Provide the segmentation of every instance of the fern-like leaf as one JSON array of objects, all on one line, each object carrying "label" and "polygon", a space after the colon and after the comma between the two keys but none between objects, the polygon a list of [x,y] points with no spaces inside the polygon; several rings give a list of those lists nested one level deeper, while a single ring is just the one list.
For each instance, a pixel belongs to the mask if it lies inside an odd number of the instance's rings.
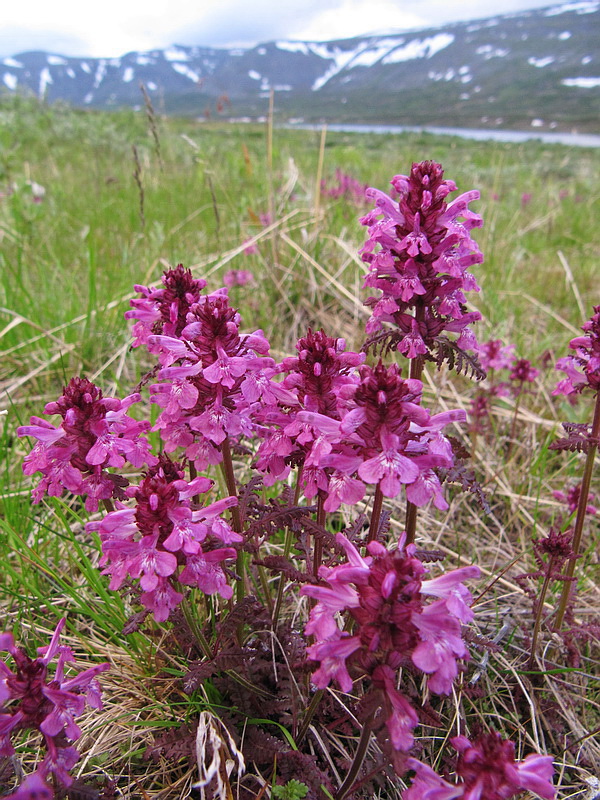
[{"label": "fern-like leaf", "polygon": [[451,370],[455,370],[459,374],[463,374],[478,381],[482,380],[486,377],[486,373],[475,354],[469,353],[458,346],[456,342],[443,335],[438,335],[434,341],[436,352],[429,358],[436,363],[438,370],[441,369],[442,364],[446,363]]}]

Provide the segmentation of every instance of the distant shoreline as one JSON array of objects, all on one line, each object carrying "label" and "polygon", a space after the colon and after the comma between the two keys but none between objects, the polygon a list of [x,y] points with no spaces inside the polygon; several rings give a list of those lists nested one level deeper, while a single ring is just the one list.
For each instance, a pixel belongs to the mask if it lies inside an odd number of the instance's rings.
[{"label": "distant shoreline", "polygon": [[410,126],[375,124],[325,123],[321,124],[311,123],[288,123],[282,126],[287,129],[320,130],[326,125],[328,130],[337,132],[385,134],[392,134],[408,132],[429,133],[443,135],[451,135],[470,139],[483,141],[488,140],[517,143],[532,140],[540,140],[547,144],[560,144],[569,146],[599,148],[600,144],[600,135],[558,132],[498,130],[459,128],[450,128],[431,126]]}]

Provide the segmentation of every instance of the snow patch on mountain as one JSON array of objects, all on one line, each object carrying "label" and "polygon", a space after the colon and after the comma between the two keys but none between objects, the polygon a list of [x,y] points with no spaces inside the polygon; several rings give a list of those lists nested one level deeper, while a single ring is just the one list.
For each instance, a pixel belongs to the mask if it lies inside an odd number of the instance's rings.
[{"label": "snow patch on mountain", "polygon": [[383,58],[392,49],[404,43],[404,39],[382,39],[373,46],[369,46],[358,53],[348,66],[352,67],[361,66],[369,67],[373,65]]},{"label": "snow patch on mountain", "polygon": [[171,46],[163,51],[164,58],[168,61],[179,62],[185,61],[189,61],[190,57],[188,53],[184,50],[175,46]]},{"label": "snow patch on mountain", "polygon": [[439,33],[434,36],[423,39],[413,39],[404,46],[393,49],[388,55],[383,58],[382,63],[387,64],[397,63],[418,58],[430,58],[438,52],[447,47],[454,42],[455,38],[453,34],[445,33]]},{"label": "snow patch on mountain", "polygon": [[104,59],[100,59],[96,70],[93,87],[95,90],[99,87],[106,74],[106,63]]},{"label": "snow patch on mountain", "polygon": [[171,64],[173,70],[185,77],[189,79],[195,83],[199,83],[201,79],[200,75],[184,64],[175,62]]},{"label": "snow patch on mountain", "polygon": [[600,5],[596,0],[583,0],[580,2],[570,2],[550,8],[545,12],[545,16],[550,17],[573,11],[579,14],[595,13],[599,9]]},{"label": "snow patch on mountain", "polygon": [[16,90],[18,82],[17,76],[11,73],[4,73],[3,77],[3,81],[7,88],[12,91]]},{"label": "snow patch on mountain", "polygon": [[10,57],[6,57],[8,58],[4,58],[2,62],[4,66],[15,68],[22,68],[24,67],[23,63],[18,61]]},{"label": "snow patch on mountain", "polygon": [[47,63],[52,66],[65,66],[69,63],[65,58],[55,55],[47,55]]},{"label": "snow patch on mountain", "polygon": [[581,88],[595,88],[600,87],[600,77],[579,77],[575,78],[565,79],[560,82],[565,86]]},{"label": "snow patch on mountain", "polygon": [[134,70],[131,66],[127,66],[124,71],[122,78],[123,82],[127,83],[132,81],[134,77]]},{"label": "snow patch on mountain", "polygon": [[[314,52],[324,58],[333,59],[333,63],[323,75],[316,79],[311,87],[313,91],[317,91],[323,87],[332,77],[338,73],[353,60],[356,54],[356,50],[346,51],[335,48],[330,52],[326,46],[319,48],[318,45],[312,44],[310,49],[314,48]],[[316,52],[318,48],[322,52]]]},{"label": "snow patch on mountain", "polygon": [[555,62],[555,57],[549,56],[541,58],[531,57],[528,59],[528,63],[532,66],[539,68],[543,68]]},{"label": "snow patch on mountain", "polygon": [[486,44],[479,47],[475,51],[477,55],[483,55],[485,61],[494,58],[502,58],[508,55],[510,51],[504,48],[497,48],[490,44]]},{"label": "snow patch on mountain", "polygon": [[40,72],[40,76],[38,92],[38,97],[43,98],[45,94],[48,85],[53,83],[52,77],[50,71],[48,67],[44,67]]},{"label": "snow patch on mountain", "polygon": [[288,52],[299,52],[305,55],[309,55],[309,47],[308,43],[304,42],[294,41],[278,41],[274,44],[277,48]]}]

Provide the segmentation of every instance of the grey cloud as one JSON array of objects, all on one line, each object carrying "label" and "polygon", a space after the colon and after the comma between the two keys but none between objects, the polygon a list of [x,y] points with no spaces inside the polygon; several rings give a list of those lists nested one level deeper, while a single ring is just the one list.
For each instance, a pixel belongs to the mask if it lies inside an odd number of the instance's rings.
[{"label": "grey cloud", "polygon": [[40,31],[14,26],[0,29],[0,57],[11,56],[23,52],[40,50],[41,51],[54,52],[68,56],[85,56],[89,51],[89,45],[82,38],[54,31],[40,30]]},{"label": "grey cloud", "polygon": [[292,37],[294,30],[299,30],[305,26],[312,16],[326,9],[339,7],[341,0],[287,0],[277,6],[272,0],[254,0],[250,2],[235,1],[222,4],[206,13],[201,21],[170,32],[171,42],[192,45],[225,46],[231,44],[245,44],[249,46],[279,38]]}]

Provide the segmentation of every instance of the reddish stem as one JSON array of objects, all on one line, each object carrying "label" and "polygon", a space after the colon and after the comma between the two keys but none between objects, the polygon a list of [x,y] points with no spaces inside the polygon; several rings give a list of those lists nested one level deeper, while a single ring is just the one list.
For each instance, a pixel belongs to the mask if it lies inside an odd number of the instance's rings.
[{"label": "reddish stem", "polygon": [[[313,571],[315,575],[318,575],[318,570],[322,563],[322,557],[323,547],[322,540],[315,537],[313,557]],[[317,517],[316,521],[318,526],[323,527],[325,526],[326,513],[324,509],[324,505],[325,495],[323,491],[319,490],[317,504]]]},{"label": "reddish stem", "polygon": [[[586,512],[597,447],[598,438],[600,434],[600,390],[596,395],[596,401],[587,455],[581,487],[574,529],[572,545],[573,554],[569,560],[565,574],[565,578],[573,578],[577,558],[580,552],[583,528]],[[567,580],[563,587],[555,624],[556,628],[560,630],[576,581]]]},{"label": "reddish stem", "polygon": [[[413,503],[407,500],[405,530],[406,532],[405,545],[413,543],[415,539],[417,518],[417,506]],[[411,360],[409,377],[412,379],[421,380],[424,366],[424,362],[421,355]]]},{"label": "reddish stem", "polygon": [[367,540],[368,543],[376,539],[379,529],[379,525],[383,502],[383,496],[379,482],[376,487],[376,488],[371,515],[371,520]]}]

